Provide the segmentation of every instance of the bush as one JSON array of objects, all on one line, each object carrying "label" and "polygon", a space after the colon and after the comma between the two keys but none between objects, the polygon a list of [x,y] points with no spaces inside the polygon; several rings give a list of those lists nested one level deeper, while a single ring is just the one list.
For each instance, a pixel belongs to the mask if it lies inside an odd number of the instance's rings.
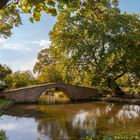
[{"label": "bush", "polygon": [[8,138],[6,136],[5,132],[1,130],[0,131],[0,140],[8,140]]}]

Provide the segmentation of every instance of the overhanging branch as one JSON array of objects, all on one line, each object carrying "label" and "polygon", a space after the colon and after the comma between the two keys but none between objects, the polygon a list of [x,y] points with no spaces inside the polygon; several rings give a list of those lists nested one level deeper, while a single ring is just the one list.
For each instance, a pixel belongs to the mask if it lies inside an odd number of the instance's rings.
[{"label": "overhanging branch", "polygon": [[6,7],[6,4],[11,0],[0,0],[0,9],[2,9],[5,5]]},{"label": "overhanging branch", "polygon": [[114,79],[115,81],[119,78],[123,76],[126,72],[125,70],[122,74],[117,75],[116,79],[115,77]]}]

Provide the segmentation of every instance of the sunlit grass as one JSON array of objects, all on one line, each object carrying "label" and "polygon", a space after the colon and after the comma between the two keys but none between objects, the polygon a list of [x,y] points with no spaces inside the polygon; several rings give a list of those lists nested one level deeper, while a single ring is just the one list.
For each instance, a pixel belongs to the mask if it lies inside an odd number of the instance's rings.
[{"label": "sunlit grass", "polygon": [[132,94],[139,94],[140,90],[140,86],[135,88],[134,86],[133,88],[123,87],[122,89],[125,93]]},{"label": "sunlit grass", "polygon": [[59,91],[60,92],[54,92],[54,96],[52,97],[46,94],[42,95],[39,99],[39,102],[42,103],[50,103],[50,100],[54,102],[52,103],[61,103],[68,102],[70,100],[64,93]]}]

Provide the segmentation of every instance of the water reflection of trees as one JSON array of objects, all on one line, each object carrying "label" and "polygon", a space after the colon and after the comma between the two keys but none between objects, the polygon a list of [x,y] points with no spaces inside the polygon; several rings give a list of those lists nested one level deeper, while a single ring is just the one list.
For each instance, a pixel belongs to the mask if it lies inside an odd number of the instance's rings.
[{"label": "water reflection of trees", "polygon": [[136,105],[124,105],[121,110],[118,111],[117,116],[119,119],[125,120],[126,118],[129,119],[135,119],[139,118],[140,112],[140,106]]},{"label": "water reflection of trees", "polygon": [[[98,130],[105,133],[105,134],[112,135],[120,131],[125,127],[126,128],[127,128],[127,131],[139,130],[139,126],[140,118],[137,116],[140,116],[140,106],[132,105],[123,105],[125,106],[111,104],[107,105],[100,105],[96,106],[93,104],[83,108],[80,111],[80,107],[75,109],[74,107],[73,109],[73,105],[67,109],[64,108],[66,107],[58,107],[56,106],[55,110],[53,107],[48,108],[42,107],[41,109],[45,114],[46,117],[42,118],[36,118],[36,120],[38,124],[38,131],[43,134],[48,135],[54,140],[63,139],[67,139],[81,138],[85,136],[88,130],[94,130],[92,131]],[[128,125],[129,124],[131,124],[131,127],[127,127]],[[127,121],[127,125],[125,122],[124,124],[124,119],[126,123]]]},{"label": "water reflection of trees", "polygon": [[76,104],[54,105],[42,105],[38,106],[34,105],[19,105],[9,109],[5,114],[20,117],[30,117],[34,118],[37,124],[38,131],[41,135],[50,137],[51,139],[52,140],[72,140],[70,139],[76,140],[82,138],[84,138],[86,135],[93,134],[91,135],[100,134],[96,132],[100,132],[106,135],[113,135],[121,131],[125,128],[127,132],[140,130],[139,121],[140,123],[140,106],[134,105],[117,105],[113,104],[97,103],[86,103],[82,104]]}]

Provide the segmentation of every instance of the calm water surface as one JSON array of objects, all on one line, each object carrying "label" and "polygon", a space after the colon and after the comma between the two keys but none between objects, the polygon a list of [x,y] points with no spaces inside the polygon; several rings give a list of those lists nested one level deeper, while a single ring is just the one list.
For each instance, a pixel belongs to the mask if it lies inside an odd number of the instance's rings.
[{"label": "calm water surface", "polygon": [[136,105],[120,105],[109,103],[104,103],[98,102],[94,103],[90,102],[90,103],[67,104],[55,105],[16,105],[5,112],[0,118],[0,129],[4,130],[9,140],[38,140],[36,139],[43,140],[76,140],[85,139],[86,134],[91,131],[95,134],[99,132],[105,135],[111,136],[117,133],[124,131],[124,130],[128,132],[140,131],[140,106]]}]

